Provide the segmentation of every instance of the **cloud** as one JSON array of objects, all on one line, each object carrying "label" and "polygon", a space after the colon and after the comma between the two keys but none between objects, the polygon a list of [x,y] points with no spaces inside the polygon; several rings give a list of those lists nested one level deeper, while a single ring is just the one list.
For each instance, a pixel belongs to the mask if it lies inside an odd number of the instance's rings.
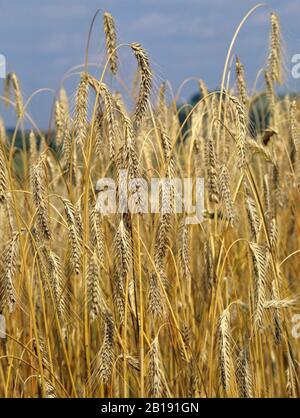
[{"label": "cloud", "polygon": [[82,3],[77,1],[73,1],[68,3],[56,0],[51,0],[51,2],[44,3],[42,2],[40,3],[40,7],[37,11],[38,15],[42,18],[48,20],[62,20],[60,19],[66,20],[67,17],[69,21],[76,19],[81,19],[86,16],[91,15],[91,7],[89,7],[87,3]]},{"label": "cloud", "polygon": [[82,38],[79,33],[74,32],[69,33],[65,32],[52,32],[40,40],[36,47],[36,51],[40,53],[51,54],[70,53],[70,51],[74,51],[74,47],[79,48],[84,47],[84,43]]},{"label": "cloud", "polygon": [[[170,38],[170,42],[174,41],[174,38],[178,38],[185,39],[189,37],[194,37],[195,39],[210,39],[217,35],[217,31],[214,25],[209,23],[207,18],[200,16],[190,17],[188,25],[187,24],[180,14],[171,14],[153,13],[153,12],[145,15],[136,20],[130,27],[132,31],[139,33],[141,31],[149,32],[150,37],[154,36],[163,39]],[[220,24],[219,28],[224,25]]]}]

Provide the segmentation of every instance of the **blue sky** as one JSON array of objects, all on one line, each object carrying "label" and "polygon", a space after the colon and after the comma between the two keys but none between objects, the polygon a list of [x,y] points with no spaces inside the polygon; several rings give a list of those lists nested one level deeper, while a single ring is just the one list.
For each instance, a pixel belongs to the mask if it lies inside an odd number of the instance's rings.
[{"label": "blue sky", "polygon": [[[47,87],[55,90],[59,87],[64,75],[70,68],[83,63],[88,30],[93,15],[97,7],[111,12],[116,20],[119,42],[139,42],[148,50],[155,75],[155,87],[163,80],[169,79],[175,91],[182,81],[189,77],[203,78],[211,89],[219,85],[227,50],[236,27],[244,15],[258,1],[242,0],[101,0],[0,0],[0,52],[6,56],[8,70],[14,70],[19,76],[24,97],[28,98],[33,91]],[[269,25],[268,14],[272,9],[279,14],[282,25],[285,48],[286,88],[291,91],[296,91],[300,82],[290,79],[290,56],[300,52],[300,28],[299,24],[300,8],[300,0],[271,0],[265,2],[268,6],[258,10],[249,20],[241,32],[234,50],[245,65],[248,82],[252,85],[258,71],[266,63]],[[37,95],[33,100],[30,107],[30,113],[40,127],[45,129],[49,119],[53,93],[44,92]],[[103,61],[104,41],[102,27],[102,16],[98,16],[93,33],[90,52],[90,61],[99,64]],[[135,64],[124,50],[121,54],[120,76],[129,87],[132,74],[135,70]],[[197,89],[196,83],[191,81],[183,88],[182,99],[188,99]],[[0,109],[7,125],[14,126],[13,112],[4,110]],[[66,86],[71,95],[74,95],[76,76],[67,79]],[[114,88],[118,85],[114,80]],[[259,80],[258,87],[263,83]]]}]

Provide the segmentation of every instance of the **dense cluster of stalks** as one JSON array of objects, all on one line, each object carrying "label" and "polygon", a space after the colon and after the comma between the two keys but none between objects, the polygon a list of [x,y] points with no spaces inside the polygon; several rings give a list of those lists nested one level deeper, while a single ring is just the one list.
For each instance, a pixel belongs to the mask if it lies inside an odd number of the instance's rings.
[{"label": "dense cluster of stalks", "polygon": [[[80,74],[74,106],[63,87],[58,92],[53,110],[53,131],[47,136],[35,128],[22,95],[17,77],[13,72],[7,76],[4,101],[16,109],[17,121],[15,134],[8,139],[3,122],[0,127],[0,218],[1,227],[0,301],[1,323],[7,322],[0,341],[0,396],[13,397],[299,397],[300,346],[292,327],[297,328],[299,258],[300,117],[297,98],[276,96],[276,87],[282,82],[280,26],[276,14],[271,15],[269,56],[264,75],[265,90],[254,95],[248,93],[243,65],[237,58],[235,83],[222,86],[219,92],[209,93],[204,81],[198,80],[202,99],[192,108],[186,105],[181,110],[169,96],[168,83],[162,84],[155,99],[152,72],[147,52],[137,43],[122,45],[136,61],[137,74],[134,78],[138,86],[133,109],[127,110],[128,100],[112,89],[109,81],[118,74],[118,47],[114,22],[110,13],[104,13],[104,30],[106,38],[107,62],[100,77],[93,77],[86,64]],[[187,212],[171,213],[166,209],[169,203],[162,189],[159,210],[154,214],[142,214],[138,185],[131,193],[135,214],[122,210],[114,214],[102,215],[97,206],[97,180],[107,176],[117,181],[123,169],[128,170],[129,179],[143,177],[150,185],[151,177],[169,178],[203,177],[205,182],[205,206],[203,223],[186,224]],[[23,120],[32,121],[33,127],[26,145]],[[17,148],[15,143],[18,130],[23,138],[23,148]],[[178,122],[183,111],[185,119]]]}]

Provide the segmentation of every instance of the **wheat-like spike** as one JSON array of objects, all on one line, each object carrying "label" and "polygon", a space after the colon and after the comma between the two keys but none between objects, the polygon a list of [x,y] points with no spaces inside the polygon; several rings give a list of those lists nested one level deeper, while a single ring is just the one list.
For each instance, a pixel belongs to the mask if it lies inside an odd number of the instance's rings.
[{"label": "wheat-like spike", "polygon": [[129,178],[134,179],[138,178],[139,174],[139,163],[136,151],[136,144],[134,136],[133,128],[130,120],[128,117],[124,116],[123,121],[124,119],[125,141],[126,155]]},{"label": "wheat-like spike", "polygon": [[252,233],[253,239],[254,237],[257,242],[260,229],[260,224],[261,224],[256,207],[255,200],[251,197],[249,189],[245,183],[245,197],[246,209],[250,227]]},{"label": "wheat-like spike", "polygon": [[43,287],[43,292],[48,296],[50,292],[49,283],[50,285],[50,275],[49,260],[50,248],[46,245],[44,243],[41,237],[39,230],[34,225],[31,229],[31,244],[33,253],[36,253],[38,258],[38,265],[41,272],[40,277],[42,281]]},{"label": "wheat-like spike", "polygon": [[159,222],[156,235],[155,244],[155,253],[154,258],[157,266],[161,269],[162,265],[163,267],[163,262],[167,252],[167,250],[169,243],[169,233],[171,226],[171,218],[169,213],[161,213]]},{"label": "wheat-like spike", "polygon": [[69,181],[71,175],[71,180],[73,185],[76,186],[77,182],[76,163],[77,163],[76,158],[76,147],[74,146],[71,133],[69,129],[66,129],[64,133],[63,148],[63,159],[64,165],[63,169],[64,175]]},{"label": "wheat-like spike", "polygon": [[122,218],[121,219],[115,235],[114,242],[115,267],[115,268],[118,273],[119,277],[125,279],[126,275],[128,274],[131,262],[131,240],[129,232]]},{"label": "wheat-like spike", "polygon": [[[38,338],[38,343],[40,351],[42,357],[43,365],[50,369],[51,367],[51,365],[49,357],[45,344],[44,340],[40,335]],[[33,349],[36,354],[38,353],[37,342],[34,338],[33,343]]]},{"label": "wheat-like spike", "polygon": [[65,88],[62,87],[59,92],[59,99],[62,113],[64,120],[64,124],[67,130],[68,129],[71,127],[69,126],[70,118],[69,105],[67,93],[65,89]]},{"label": "wheat-like spike", "polygon": [[172,147],[170,138],[161,130],[161,138],[164,155],[166,171],[165,178],[160,190],[160,217],[158,227],[156,234],[155,249],[154,259],[158,270],[164,281],[166,281],[166,277],[163,266],[169,242],[169,234],[171,227],[171,216],[170,214],[174,205],[174,188],[171,181],[175,174],[175,161],[171,153]]},{"label": "wheat-like spike", "polygon": [[4,145],[4,146],[6,145],[7,137],[6,131],[3,119],[0,116],[0,144]]},{"label": "wheat-like spike", "polygon": [[271,74],[267,71],[265,71],[266,92],[268,101],[269,112],[269,116],[270,120],[269,125],[274,131],[277,131],[276,119],[275,115],[276,111],[276,102],[275,98],[276,98],[274,87],[274,83]]},{"label": "wheat-like spike", "polygon": [[104,240],[104,234],[103,225],[101,217],[101,214],[97,211],[95,207],[93,207],[90,211],[90,234],[91,244],[95,247],[97,252],[97,256],[101,264],[104,265],[104,249],[105,245]]},{"label": "wheat-like spike", "polygon": [[[140,176],[139,164],[134,136],[130,119],[124,115],[123,120],[124,122],[125,140],[124,144],[121,146],[117,158],[117,171],[119,179],[120,177],[120,170],[126,169],[128,172],[128,179],[131,181],[130,186],[130,198],[131,206],[130,210],[134,213],[143,213],[144,208],[144,204],[143,199],[142,190],[140,190],[140,184],[138,180]],[[123,212],[123,207],[120,211]]]},{"label": "wheat-like spike", "polygon": [[104,14],[104,29],[106,41],[106,46],[107,54],[109,58],[109,63],[111,72],[115,75],[116,75],[117,71],[117,59],[118,61],[116,48],[117,46],[117,40],[115,24],[113,17],[110,13],[106,12]]},{"label": "wheat-like spike", "polygon": [[218,94],[212,94],[214,95],[210,96],[210,106],[209,110],[210,114],[210,123],[212,126],[213,128],[213,123],[218,119],[219,107],[219,98]]},{"label": "wheat-like spike", "polygon": [[269,163],[275,164],[274,158],[273,156],[267,148],[259,142],[256,141],[252,139],[248,138],[246,142],[246,149],[250,151],[252,155],[257,154],[258,154],[264,157],[265,161]]},{"label": "wheat-like spike", "polygon": [[[6,131],[3,120],[0,116],[0,150],[2,153],[2,155],[4,151],[5,150],[7,138]],[[3,155],[2,156],[3,160],[4,162],[4,155]]]},{"label": "wheat-like spike", "polygon": [[0,204],[4,203],[6,199],[7,187],[8,184],[7,171],[6,163],[5,152],[4,144],[0,141]]},{"label": "wheat-like spike", "polygon": [[201,96],[204,100],[205,101],[206,101],[205,97],[208,96],[209,92],[207,87],[204,81],[205,80],[200,79],[199,82],[199,88]]},{"label": "wheat-like spike", "polygon": [[116,131],[115,124],[114,107],[113,103],[113,99],[109,90],[105,84],[101,82],[100,87],[100,91],[102,94],[104,104],[106,113],[105,114],[108,126],[108,137],[110,149],[110,157],[113,161],[115,154],[115,129]]},{"label": "wheat-like spike", "polygon": [[103,101],[105,109],[105,117],[107,122],[108,128],[108,138],[110,149],[110,158],[114,161],[115,153],[116,129],[115,113],[115,108],[114,106],[115,102],[111,93],[105,83],[101,82],[101,83],[93,77],[89,75],[88,78],[89,85],[94,89],[96,93],[98,93],[100,97]]},{"label": "wheat-like spike", "polygon": [[104,115],[102,107],[99,100],[97,105],[94,128],[95,143],[96,153],[98,158],[102,158],[101,157],[103,153],[103,140],[104,134],[103,127]]},{"label": "wheat-like spike", "polygon": [[279,20],[278,16],[274,13],[271,13],[271,22],[270,45],[270,50],[268,60],[268,66],[269,70],[272,80],[277,82],[278,84],[282,84],[282,79],[281,56],[281,32]]},{"label": "wheat-like spike", "polygon": [[230,188],[229,176],[226,164],[222,164],[219,170],[219,182],[220,192],[222,199],[224,203],[226,215],[229,221],[229,224],[233,227],[235,223],[235,212],[234,205]]},{"label": "wheat-like spike", "polygon": [[[278,286],[275,280],[273,280],[272,283],[272,290],[271,294],[273,301],[273,307],[276,308],[272,310],[272,314],[274,329],[274,339],[276,344],[280,344],[282,337],[282,315],[280,310],[275,307],[281,304],[277,302],[281,299],[279,299],[279,293]],[[274,300],[278,301],[276,302],[278,303],[274,303]]]},{"label": "wheat-like spike", "polygon": [[190,278],[191,274],[191,268],[190,263],[191,259],[190,254],[190,236],[188,227],[184,219],[181,223],[179,229],[179,238],[180,236],[179,243],[180,241],[179,248],[179,257],[180,263],[184,278]]},{"label": "wheat-like spike", "polygon": [[[208,124],[206,123],[209,113],[207,106],[208,99],[202,99],[194,110],[191,120],[192,129],[191,134],[193,137],[195,142],[197,141],[199,145],[202,152],[200,156],[204,155],[204,142],[205,142],[204,138],[206,138],[208,134]],[[204,114],[207,113],[207,115]]]},{"label": "wheat-like spike", "polygon": [[98,92],[103,101],[105,109],[105,117],[107,122],[108,128],[108,138],[110,150],[110,158],[114,161],[115,153],[116,129],[115,113],[114,101],[110,91],[104,82],[100,83],[95,79],[89,75],[89,81],[90,85],[94,88],[96,92]]},{"label": "wheat-like spike", "polygon": [[148,396],[152,398],[158,398],[163,396],[163,391],[164,385],[162,377],[162,368],[160,359],[159,354],[159,349],[158,338],[156,337],[152,343],[148,355],[149,356],[148,365],[147,383],[148,391]]},{"label": "wheat-like spike", "polygon": [[95,359],[94,364],[94,368],[91,379],[94,385],[98,383],[99,379],[103,381],[104,384],[108,384],[110,378],[112,373],[114,357],[115,357],[114,348],[114,323],[113,318],[110,312],[106,311],[104,315],[104,338],[103,343]]},{"label": "wheat-like spike", "polygon": [[297,398],[297,387],[296,378],[293,370],[289,367],[288,366],[285,372],[286,376],[286,391],[288,395],[289,398]]},{"label": "wheat-like spike", "polygon": [[299,393],[298,389],[299,383],[297,373],[297,361],[293,353],[293,350],[291,346],[290,342],[288,342],[287,352],[284,357],[284,362],[285,366],[289,371],[290,372],[286,372],[287,380],[286,389],[289,396],[290,397],[295,397],[293,398],[299,397]]},{"label": "wheat-like spike", "polygon": [[113,278],[114,287],[113,294],[114,300],[119,316],[120,321],[121,325],[124,321],[125,315],[125,296],[124,279],[121,277],[119,275],[116,271]]},{"label": "wheat-like spike", "polygon": [[172,152],[172,142],[169,136],[162,129],[161,131],[161,141],[164,154],[165,166],[166,177],[171,178],[175,177],[176,165],[176,161],[174,156]]},{"label": "wheat-like spike", "polygon": [[205,159],[207,175],[207,187],[209,196],[209,200],[212,202],[219,203],[219,187],[217,173],[217,162],[215,150],[215,144],[214,140],[211,135],[207,139],[205,143]]},{"label": "wheat-like spike", "polygon": [[[285,298],[287,299],[273,299],[265,302],[264,307],[266,309],[276,309],[289,308],[294,306],[298,303],[297,299],[291,299]],[[273,287],[273,283],[272,281],[272,285]]]},{"label": "wheat-like spike", "polygon": [[46,157],[45,154],[42,154],[39,159],[37,165],[33,168],[32,173],[32,180],[31,182],[32,186],[33,200],[36,208],[38,225],[41,232],[46,240],[49,240],[51,237],[48,212],[47,204],[48,200],[46,184],[47,173],[46,172],[46,165],[45,161]]},{"label": "wheat-like spike", "polygon": [[87,112],[88,102],[89,84],[88,82],[89,76],[86,72],[82,72],[80,76],[80,80],[77,91],[76,98],[75,110],[74,123],[74,129],[76,141],[80,144],[84,144],[87,134]]},{"label": "wheat-like spike", "polygon": [[287,104],[288,108],[289,124],[289,131],[288,140],[290,159],[293,165],[294,171],[295,169],[295,160],[296,156],[297,148],[299,149],[300,141],[299,143],[300,135],[299,128],[297,120],[297,103],[295,99]]},{"label": "wheat-like spike", "polygon": [[56,145],[59,146],[61,145],[63,140],[64,136],[65,123],[63,110],[61,102],[57,99],[55,102],[55,117],[56,141]]},{"label": "wheat-like spike", "polygon": [[204,138],[202,137],[200,138],[195,138],[193,150],[194,150],[193,155],[195,169],[195,173],[196,177],[203,177],[204,156],[203,146],[204,144]]},{"label": "wheat-like spike", "polygon": [[252,373],[251,368],[249,362],[249,353],[246,347],[240,350],[237,360],[236,367],[236,377],[238,385],[240,396],[242,398],[253,398],[253,384]]},{"label": "wheat-like spike", "polygon": [[81,213],[81,200],[79,199],[76,204],[74,208],[75,214],[74,212],[74,217],[76,225],[76,227],[78,231],[79,237],[82,238],[83,234],[83,225]]},{"label": "wheat-like spike", "polygon": [[67,199],[62,199],[64,206],[67,221],[68,225],[69,234],[69,238],[71,245],[72,255],[71,259],[71,263],[76,273],[79,274],[81,265],[80,259],[81,249],[81,243],[80,232],[78,229],[78,224],[76,221],[76,211],[72,203]]},{"label": "wheat-like spike", "polygon": [[38,155],[37,142],[35,134],[33,131],[30,131],[29,138],[29,161],[30,177],[32,180],[33,176],[33,171],[36,164],[38,160]]},{"label": "wheat-like spike", "polygon": [[14,310],[17,298],[15,289],[13,281],[15,275],[17,258],[19,245],[19,232],[14,232],[12,237],[7,244],[2,256],[2,264],[0,272],[0,312],[7,306],[10,312]]},{"label": "wheat-like spike", "polygon": [[62,138],[61,139],[64,147],[64,143],[65,139],[69,137],[69,147],[71,143],[72,144],[70,128],[71,126],[70,118],[70,114],[68,98],[66,90],[62,87],[59,92],[60,115],[63,126]]},{"label": "wheat-like spike", "polygon": [[57,254],[50,250],[48,261],[49,265],[50,281],[51,286],[54,300],[59,318],[63,321],[66,319],[67,314],[66,295],[65,282],[63,272],[63,268],[60,260]]},{"label": "wheat-like spike", "polygon": [[135,135],[131,121],[129,117],[124,113],[124,109],[120,106],[118,102],[115,102],[116,108],[120,115],[121,119],[123,123],[124,135],[124,142],[121,148],[118,156],[117,161],[118,170],[123,169],[127,169],[128,173],[129,179],[137,179],[139,176],[139,163],[137,155],[136,146]]},{"label": "wheat-like spike", "polygon": [[270,244],[271,250],[272,248],[275,252],[277,250],[278,238],[278,230],[276,220],[275,218],[272,218],[270,222],[269,229],[269,234]]},{"label": "wheat-like spike", "polygon": [[231,353],[232,349],[231,344],[230,316],[229,309],[227,307],[222,313],[219,319],[218,326],[218,345],[219,363],[220,377],[222,385],[225,391],[228,392],[230,387],[231,377]]},{"label": "wheat-like spike", "polygon": [[247,126],[245,109],[243,105],[237,98],[233,96],[229,96],[229,100],[232,105],[235,118],[235,122],[237,130],[236,144],[238,149],[239,161],[239,167],[243,167],[246,163],[246,148]]},{"label": "wheat-like spike", "polygon": [[46,397],[49,398],[59,398],[59,396],[56,389],[48,379],[46,379],[45,382]]},{"label": "wheat-like spike", "polygon": [[[59,398],[58,392],[49,379],[45,379],[44,377],[45,391],[46,398]],[[39,387],[41,388],[42,386],[42,379],[40,375],[38,378]]]},{"label": "wheat-like spike", "polygon": [[157,117],[160,123],[163,128],[163,130],[166,130],[167,126],[166,127],[167,119],[167,115],[168,109],[167,107],[165,94],[166,92],[166,83],[162,82],[160,86],[158,94],[157,111]]},{"label": "wheat-like spike", "polygon": [[64,198],[63,197],[62,201],[64,205],[64,208],[67,222],[69,226],[72,225],[76,225],[77,228],[77,226],[75,217],[75,213],[76,211],[74,206],[68,199]]},{"label": "wheat-like spike", "polygon": [[136,58],[138,64],[138,68],[140,73],[140,84],[139,97],[136,105],[134,117],[134,126],[137,127],[139,126],[145,114],[147,109],[147,105],[151,91],[152,85],[152,74],[148,57],[146,52],[139,43],[133,43],[130,45]]},{"label": "wheat-like spike", "polygon": [[125,103],[123,98],[120,92],[115,92],[113,96],[113,99],[115,103],[116,107],[116,108],[120,113],[122,118],[122,115],[126,115],[127,112]]},{"label": "wheat-like spike", "polygon": [[236,59],[236,73],[237,85],[239,101],[242,103],[245,108],[247,108],[248,103],[248,99],[247,88],[245,78],[244,67],[240,61],[238,57]]},{"label": "wheat-like spike", "polygon": [[23,102],[21,91],[18,78],[14,72],[12,72],[7,74],[6,78],[5,89],[5,94],[4,92],[5,97],[9,100],[10,92],[10,85],[12,85],[13,90],[15,98],[15,102],[17,115],[19,119],[22,119],[24,115],[24,111]]},{"label": "wheat-like spike", "polygon": [[154,318],[161,318],[165,317],[166,313],[165,297],[158,281],[157,275],[154,271],[150,274],[149,281],[148,306],[148,309],[151,314]]},{"label": "wheat-like spike", "polygon": [[[184,347],[187,353],[190,349],[191,341],[191,329],[188,323],[184,322],[182,326],[181,327],[181,334],[184,345]],[[184,351],[182,347],[180,347],[180,354],[183,360],[185,360],[185,356]]]},{"label": "wheat-like spike", "polygon": [[70,225],[72,226],[69,226],[69,238],[71,245],[72,254],[71,259],[71,263],[74,269],[76,274],[79,275],[80,273],[81,264],[80,257],[80,242],[77,229],[74,225]]},{"label": "wheat-like spike", "polygon": [[297,101],[293,100],[290,105],[289,110],[289,114],[290,132],[291,138],[296,151],[299,151],[300,145],[300,132],[298,123],[297,118]]},{"label": "wheat-like spike", "polygon": [[261,328],[262,326],[263,314],[264,306],[266,299],[266,280],[269,264],[270,259],[270,255],[268,249],[265,245],[261,245],[251,242],[250,243],[250,248],[252,255],[254,272],[255,282],[255,290],[254,294],[255,298],[254,303],[254,322],[256,327]]},{"label": "wheat-like spike", "polygon": [[[131,355],[126,355],[127,361],[130,366],[137,371],[140,371],[140,363],[139,358]],[[124,354],[122,353],[120,354],[119,355],[119,359],[124,359]]]},{"label": "wheat-like spike", "polygon": [[16,107],[18,118],[23,118],[24,114],[23,101],[20,88],[19,81],[15,73],[12,73],[11,77],[11,81],[13,86],[13,90],[15,95]]},{"label": "wheat-like spike", "polygon": [[292,159],[294,166],[296,181],[297,186],[300,187],[300,132],[299,125],[298,123],[296,114],[297,110],[296,102],[297,101],[293,100],[290,106],[290,115],[289,119],[290,125],[290,132],[291,140],[293,148],[292,153]]},{"label": "wheat-like spike", "polygon": [[125,290],[124,285],[126,278],[129,273],[129,270],[132,263],[132,245],[130,233],[130,226],[127,221],[127,217],[124,215],[121,219],[115,235],[113,244],[114,256],[114,298],[118,311],[120,318],[121,324],[124,320],[125,308]]},{"label": "wheat-like spike", "polygon": [[188,373],[188,397],[193,398],[194,398],[197,393],[199,385],[199,377],[198,370],[195,359],[191,359],[188,363],[187,367]]},{"label": "wheat-like spike", "polygon": [[100,317],[100,315],[104,313],[108,310],[105,300],[101,287],[100,281],[101,279],[100,270],[96,254],[95,252],[91,258],[90,258],[88,266],[87,277],[87,284],[88,306],[88,310],[90,317],[92,321]]},{"label": "wheat-like spike", "polygon": [[7,217],[9,229],[11,234],[17,229],[16,222],[16,217],[14,212],[15,208],[14,209],[14,204],[11,193],[9,192],[7,192],[6,196],[5,205],[5,209]]},{"label": "wheat-like spike", "polygon": [[172,143],[171,139],[163,129],[162,128],[160,133],[161,135],[161,142],[164,155],[164,160],[167,165],[171,157],[172,149]]},{"label": "wheat-like spike", "polygon": [[71,159],[73,146],[72,141],[72,136],[70,131],[66,129],[64,132],[62,147],[62,153],[65,167],[69,164]]}]

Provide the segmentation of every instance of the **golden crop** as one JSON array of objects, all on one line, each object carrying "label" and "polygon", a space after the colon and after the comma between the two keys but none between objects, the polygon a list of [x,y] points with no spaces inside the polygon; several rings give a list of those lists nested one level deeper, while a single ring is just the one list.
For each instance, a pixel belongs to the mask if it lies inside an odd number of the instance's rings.
[{"label": "golden crop", "polygon": [[[138,43],[118,45],[113,17],[104,13],[107,61],[98,78],[89,73],[88,60],[81,70],[74,105],[63,87],[58,92],[53,109],[53,132],[41,133],[31,118],[16,73],[7,75],[4,100],[17,111],[16,132],[9,139],[2,121],[0,128],[0,253],[0,312],[7,325],[0,338],[0,397],[297,397],[299,393],[300,344],[297,331],[300,253],[299,230],[300,142],[298,97],[278,97],[275,90],[282,81],[281,35],[278,17],[271,13],[269,57],[265,70],[265,91],[252,94],[248,92],[242,63],[236,59],[236,81],[232,86],[226,85],[228,66],[224,70],[223,82],[219,92],[209,93],[203,81],[199,80],[200,101],[193,107],[185,105],[180,110],[170,97],[169,84],[163,83],[155,94],[151,67],[147,52]],[[205,202],[204,221],[198,224],[185,224],[186,213],[167,213],[163,201],[157,214],[117,213],[105,216],[97,210],[97,180],[104,177],[118,178],[121,169],[128,169],[129,179],[143,177],[149,184],[152,177],[168,178],[203,177],[205,182]],[[118,76],[118,53],[121,48],[133,56],[137,65],[137,93],[131,95],[136,105],[130,110],[125,99],[111,87],[110,78]],[[24,128],[25,120],[33,125],[28,139]],[[16,147],[16,134],[22,135],[23,147]]]}]

